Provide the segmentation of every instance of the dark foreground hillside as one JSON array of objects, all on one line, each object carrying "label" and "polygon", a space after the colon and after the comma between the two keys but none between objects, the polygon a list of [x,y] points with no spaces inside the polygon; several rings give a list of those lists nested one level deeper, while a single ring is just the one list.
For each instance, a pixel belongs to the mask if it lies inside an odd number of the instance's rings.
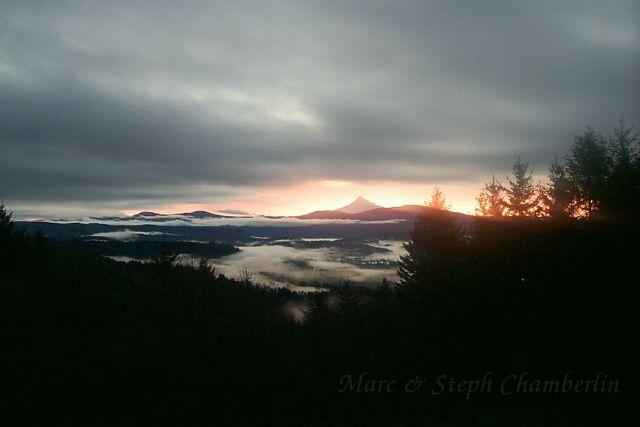
[{"label": "dark foreground hillside", "polygon": [[[119,263],[87,253],[54,250],[41,236],[22,236],[5,220],[0,231],[0,375],[2,379],[2,417],[13,424],[289,424],[293,425],[360,424],[394,425],[413,424],[495,425],[586,424],[631,425],[637,422],[635,368],[638,358],[638,230],[630,225],[530,220],[475,221],[469,229],[459,230],[449,218],[435,218],[417,224],[413,239],[412,258],[402,261],[403,286],[383,286],[374,291],[344,289],[306,297],[282,291],[268,290],[215,275],[205,263],[197,267],[175,266],[170,257],[159,257],[152,264]],[[289,314],[291,307],[306,302],[307,320],[298,323]]]}]

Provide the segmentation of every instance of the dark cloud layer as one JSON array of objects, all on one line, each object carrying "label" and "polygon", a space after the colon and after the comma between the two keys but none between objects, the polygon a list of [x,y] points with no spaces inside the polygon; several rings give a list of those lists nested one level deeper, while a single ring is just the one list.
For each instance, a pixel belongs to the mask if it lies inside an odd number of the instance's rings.
[{"label": "dark cloud layer", "polygon": [[640,5],[636,0],[593,1],[482,2],[468,1],[320,2],[280,1],[186,2],[0,2],[0,197],[7,202],[50,203],[78,202],[143,203],[150,200],[206,202],[224,199],[235,191],[312,179],[377,180],[407,182],[478,182],[493,171],[504,172],[517,151],[541,171],[555,154],[563,156],[575,133],[588,125],[608,132],[621,114],[634,125],[640,115]]}]

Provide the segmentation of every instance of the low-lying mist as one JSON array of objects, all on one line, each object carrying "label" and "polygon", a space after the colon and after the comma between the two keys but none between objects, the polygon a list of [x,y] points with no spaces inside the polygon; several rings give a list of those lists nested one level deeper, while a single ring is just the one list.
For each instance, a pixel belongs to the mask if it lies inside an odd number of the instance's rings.
[{"label": "low-lying mist", "polygon": [[[211,260],[217,271],[229,277],[237,277],[248,272],[256,283],[269,286],[284,287],[300,290],[310,290],[309,287],[318,287],[348,284],[355,286],[379,286],[384,278],[394,283],[397,279],[397,261],[404,250],[400,241],[380,241],[350,246],[332,246],[329,241],[325,247],[309,248],[296,245],[296,241],[285,240],[259,245],[240,246],[241,251],[231,255]],[[379,250],[363,256],[360,245],[370,246]]]}]

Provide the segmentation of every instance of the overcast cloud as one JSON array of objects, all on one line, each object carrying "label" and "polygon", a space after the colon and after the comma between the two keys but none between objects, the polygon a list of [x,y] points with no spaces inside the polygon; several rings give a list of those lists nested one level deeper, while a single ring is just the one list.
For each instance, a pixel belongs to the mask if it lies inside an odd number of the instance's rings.
[{"label": "overcast cloud", "polygon": [[607,133],[623,114],[628,124],[640,125],[640,4],[637,0],[581,1],[304,1],[131,2],[0,1],[0,197],[5,203],[143,206],[151,201],[219,202],[238,192],[314,179],[441,183],[454,182],[480,183],[493,172],[506,173],[517,151],[541,174],[555,155],[564,156],[574,135],[588,125]]}]

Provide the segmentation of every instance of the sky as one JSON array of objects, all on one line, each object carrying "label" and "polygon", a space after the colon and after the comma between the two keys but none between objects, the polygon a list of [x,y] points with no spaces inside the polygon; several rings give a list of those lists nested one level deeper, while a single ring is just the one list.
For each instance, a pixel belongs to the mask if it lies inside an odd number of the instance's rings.
[{"label": "sky", "polygon": [[106,214],[140,211],[180,212],[190,209],[232,209],[276,215],[298,214],[345,205],[360,195],[384,206],[425,202],[435,184],[440,186],[458,211],[470,212],[484,180],[507,175],[517,153],[530,164],[537,178],[543,178],[553,157],[565,157],[575,135],[590,125],[607,136],[622,116],[629,125],[640,125],[640,4],[637,0],[579,1],[318,1],[109,1],[0,1],[0,199],[19,216]]}]

